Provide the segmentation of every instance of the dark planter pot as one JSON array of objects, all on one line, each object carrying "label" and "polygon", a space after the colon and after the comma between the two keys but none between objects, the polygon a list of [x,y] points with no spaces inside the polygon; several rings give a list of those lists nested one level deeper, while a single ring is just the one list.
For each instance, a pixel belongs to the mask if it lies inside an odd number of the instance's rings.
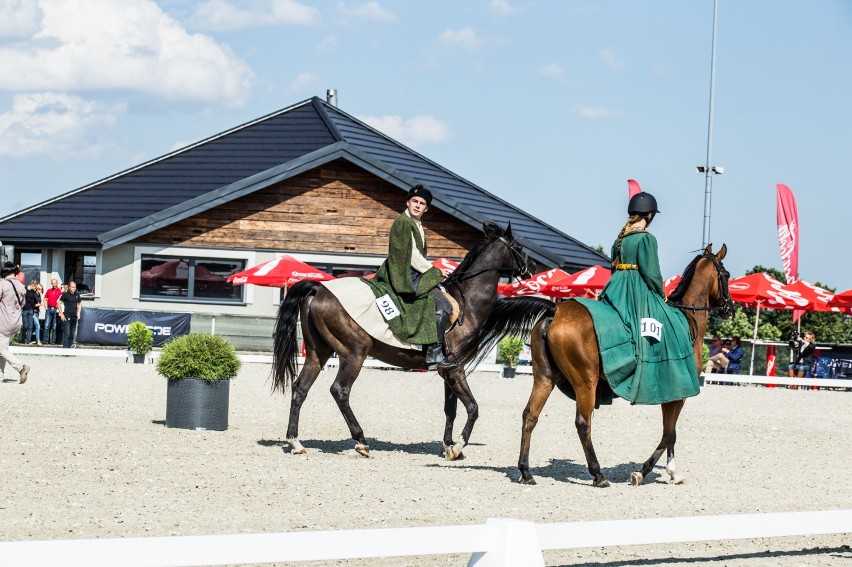
[{"label": "dark planter pot", "polygon": [[183,378],[175,380],[168,380],[166,419],[166,426],[172,428],[225,431],[228,426],[229,391],[230,380],[209,381],[193,378]]},{"label": "dark planter pot", "polygon": [[143,364],[145,363],[146,355],[144,354],[133,353],[133,362],[137,364]]},{"label": "dark planter pot", "polygon": [[515,377],[516,369],[513,367],[504,367],[503,370],[503,374],[502,374],[504,378],[513,378]]}]

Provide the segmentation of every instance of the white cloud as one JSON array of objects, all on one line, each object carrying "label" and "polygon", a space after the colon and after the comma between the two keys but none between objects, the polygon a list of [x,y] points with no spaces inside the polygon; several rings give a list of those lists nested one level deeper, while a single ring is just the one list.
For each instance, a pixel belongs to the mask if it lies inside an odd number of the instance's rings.
[{"label": "white cloud", "polygon": [[369,1],[359,6],[354,6],[350,7],[342,2],[338,3],[336,8],[339,15],[345,20],[379,21],[380,22],[393,23],[397,22],[397,16],[389,10],[384,8],[376,1]]},{"label": "white cloud", "polygon": [[359,119],[388,136],[407,145],[415,146],[420,144],[439,143],[448,140],[450,136],[449,124],[430,116],[418,116],[408,119],[404,119],[397,115],[385,115],[381,116],[361,116]]},{"label": "white cloud", "polygon": [[556,78],[564,77],[566,74],[565,68],[560,65],[556,63],[551,63],[541,67],[539,71],[543,75]]},{"label": "white cloud", "polygon": [[36,0],[0,0],[0,39],[18,39],[30,37],[37,32],[41,24],[43,14]]},{"label": "white cloud", "polygon": [[44,14],[39,28],[27,42],[19,42],[0,47],[0,89],[13,91],[84,90],[119,89],[139,91],[172,99],[181,99],[240,105],[248,98],[254,77],[250,68],[227,47],[202,34],[190,34],[151,0],[42,0],[40,4]]},{"label": "white cloud", "polygon": [[317,50],[319,53],[326,54],[331,52],[337,46],[338,40],[335,35],[329,35],[322,40],[317,46]]},{"label": "white cloud", "polygon": [[506,0],[490,0],[489,5],[490,10],[494,13],[501,16],[505,16],[510,15],[516,13],[520,10],[518,7],[511,4]]},{"label": "white cloud", "polygon": [[484,42],[470,26],[457,30],[447,29],[440,33],[437,40],[439,44],[450,47],[458,47],[470,50],[475,50],[481,48]]},{"label": "white cloud", "polygon": [[618,59],[615,55],[611,50],[605,49],[606,50],[601,50],[598,54],[599,59],[608,67],[612,69],[618,69],[624,67],[624,62]]},{"label": "white cloud", "polygon": [[312,25],[318,23],[321,19],[321,15],[318,9],[303,4],[295,0],[207,0],[198,4],[190,21],[196,28],[206,30],[236,30],[257,27],[285,25]]},{"label": "white cloud", "polygon": [[61,154],[66,155],[97,154],[110,144],[104,138],[125,109],[124,105],[108,105],[61,93],[45,92],[15,95],[10,110],[0,114],[0,156],[17,158]]},{"label": "white cloud", "polygon": [[592,107],[579,104],[573,108],[573,114],[590,119],[603,119],[612,118],[620,116],[620,112],[616,111],[616,110],[603,107]]},{"label": "white cloud", "polygon": [[319,78],[315,73],[309,72],[302,72],[289,84],[292,91],[303,92],[313,90],[315,90],[319,84]]}]

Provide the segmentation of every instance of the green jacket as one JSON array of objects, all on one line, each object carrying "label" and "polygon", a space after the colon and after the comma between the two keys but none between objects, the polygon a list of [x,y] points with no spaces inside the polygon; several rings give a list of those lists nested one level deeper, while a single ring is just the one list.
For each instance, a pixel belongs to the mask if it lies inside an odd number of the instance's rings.
[{"label": "green jacket", "polygon": [[419,252],[425,256],[427,251],[426,241],[421,237],[416,221],[404,213],[396,218],[391,226],[389,240],[388,257],[373,278],[363,280],[371,286],[376,299],[388,294],[401,314],[388,321],[390,329],[399,340],[411,344],[431,344],[437,341],[435,310],[435,302],[431,291],[441,283],[443,272],[434,266],[422,274],[416,286],[413,281],[411,265],[413,242]]},{"label": "green jacket", "polygon": [[[640,231],[623,236],[619,263],[637,266],[637,269],[615,270],[600,297],[600,307],[609,306],[616,312],[626,334],[624,339],[615,340],[619,334],[612,324],[603,329],[602,321],[595,321],[605,374],[613,390],[617,395],[634,403],[657,404],[696,395],[699,391],[697,368],[687,321],[682,312],[666,303],[655,237],[648,232]],[[642,318],[652,318],[661,323],[663,328],[660,341],[641,335],[640,322]],[[629,348],[624,357],[604,356],[604,351],[613,345],[602,344],[613,341],[620,343]],[[616,251],[614,244],[612,252],[613,259]]]}]

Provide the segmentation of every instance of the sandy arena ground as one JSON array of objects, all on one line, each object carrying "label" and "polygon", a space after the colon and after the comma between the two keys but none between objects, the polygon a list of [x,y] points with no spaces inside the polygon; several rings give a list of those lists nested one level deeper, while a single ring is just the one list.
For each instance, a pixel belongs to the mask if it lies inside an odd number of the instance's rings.
[{"label": "sandy arena ground", "polygon": [[[230,428],[225,432],[200,432],[165,428],[166,384],[151,365],[131,365],[118,358],[24,356],[33,369],[26,385],[8,379],[0,385],[0,474],[0,541],[23,540],[246,533],[389,527],[480,524],[492,516],[547,522],[772,512],[852,509],[849,473],[852,468],[852,393],[739,387],[710,386],[686,404],[678,428],[678,464],[687,484],[674,487],[660,465],[644,487],[628,486],[628,479],[657,443],[661,430],[659,407],[632,407],[620,401],[596,412],[594,426],[597,454],[612,487],[593,489],[573,423],[574,403],[557,392],[551,397],[533,437],[531,465],[538,486],[519,485],[517,466],[521,413],[530,392],[530,376],[505,379],[494,373],[474,373],[469,380],[480,405],[480,416],[464,461],[448,463],[439,456],[443,426],[442,385],[436,374],[365,369],[353,390],[352,404],[371,445],[372,459],[357,456],[342,418],[328,390],[335,373],[324,371],[303,408],[300,437],[310,454],[306,457],[291,456],[284,438],[289,397],[270,393],[269,364],[247,364],[231,385]],[[545,552],[546,565],[594,565],[616,567],[655,565],[850,565],[852,534],[833,536],[801,537]],[[309,565],[467,565],[467,555],[313,563]]]}]

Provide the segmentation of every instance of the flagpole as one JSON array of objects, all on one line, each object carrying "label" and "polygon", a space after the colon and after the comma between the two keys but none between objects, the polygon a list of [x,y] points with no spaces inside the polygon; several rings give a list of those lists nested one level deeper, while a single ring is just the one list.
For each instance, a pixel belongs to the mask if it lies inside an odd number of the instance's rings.
[{"label": "flagpole", "polygon": [[[709,108],[708,125],[708,130],[706,159],[704,168],[705,178],[705,191],[703,224],[702,241],[702,248],[706,248],[710,240],[710,226],[712,191],[712,175],[717,172],[711,167],[712,157],[712,151],[714,107],[715,74],[718,0],[714,0],[713,25],[712,35]],[[717,171],[722,172],[721,168]]]}]

